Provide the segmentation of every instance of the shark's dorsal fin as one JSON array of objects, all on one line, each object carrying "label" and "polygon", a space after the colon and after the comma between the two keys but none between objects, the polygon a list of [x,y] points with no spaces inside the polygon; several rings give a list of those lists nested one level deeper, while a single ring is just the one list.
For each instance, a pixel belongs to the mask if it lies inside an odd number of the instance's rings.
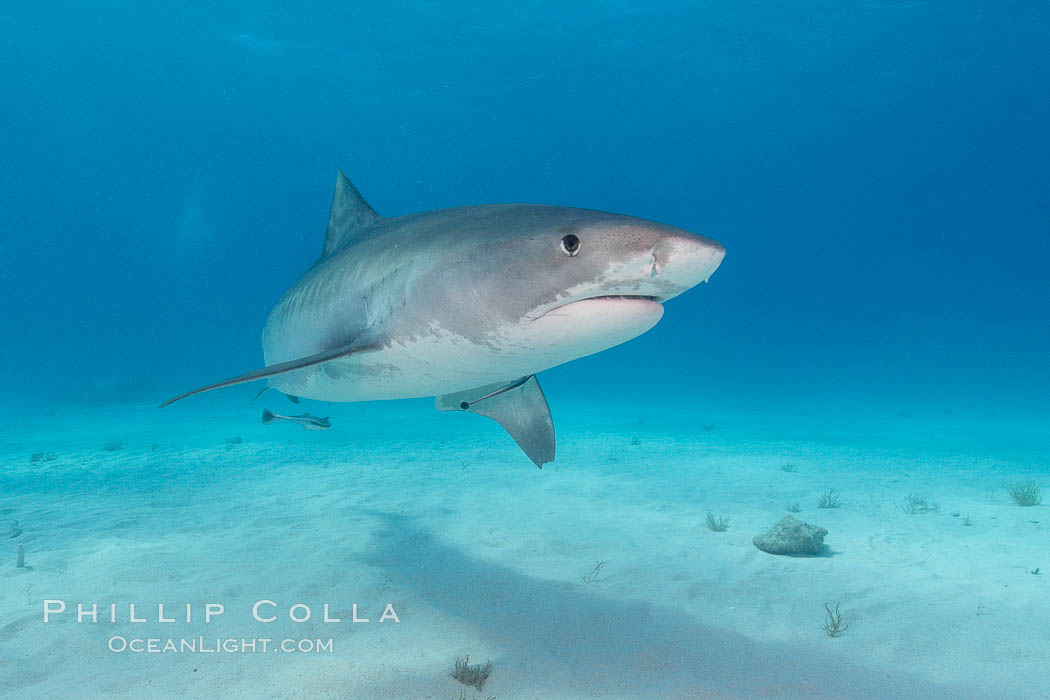
[{"label": "shark's dorsal fin", "polygon": [[555,432],[547,401],[534,374],[517,380],[436,397],[436,407],[442,411],[466,411],[486,416],[499,422],[531,460],[539,467],[555,459]]},{"label": "shark's dorsal fin", "polygon": [[381,218],[364,199],[346,175],[340,170],[337,175],[335,189],[322,257],[326,257],[356,235],[360,231],[370,226]]}]

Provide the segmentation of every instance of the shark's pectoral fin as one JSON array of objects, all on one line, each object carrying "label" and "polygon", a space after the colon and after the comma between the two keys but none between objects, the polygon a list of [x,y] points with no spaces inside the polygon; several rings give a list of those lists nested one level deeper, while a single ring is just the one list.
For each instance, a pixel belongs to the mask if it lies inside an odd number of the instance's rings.
[{"label": "shark's pectoral fin", "polygon": [[436,409],[443,411],[466,411],[493,418],[505,429],[531,460],[539,467],[555,459],[555,433],[552,419],[546,399],[534,374],[512,382],[489,385],[436,398]]},{"label": "shark's pectoral fin", "polygon": [[320,364],[343,357],[372,349],[374,346],[351,343],[330,350],[302,358],[268,366],[181,394],[170,399],[161,404],[161,408],[184,398],[207,391],[266,378],[311,366]]}]

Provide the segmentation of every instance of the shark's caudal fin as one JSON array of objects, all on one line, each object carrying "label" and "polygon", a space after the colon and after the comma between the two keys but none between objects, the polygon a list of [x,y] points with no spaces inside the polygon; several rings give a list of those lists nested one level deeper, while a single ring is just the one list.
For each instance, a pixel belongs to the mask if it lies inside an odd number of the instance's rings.
[{"label": "shark's caudal fin", "polygon": [[275,417],[273,413],[267,409],[264,409],[262,413],[262,423],[266,424],[274,421]]},{"label": "shark's caudal fin", "polygon": [[546,399],[534,374],[513,382],[489,385],[436,398],[436,408],[442,411],[466,411],[489,417],[499,422],[531,460],[539,467],[555,459],[555,435],[553,423]]},{"label": "shark's caudal fin", "polygon": [[362,230],[369,227],[381,218],[364,199],[344,173],[339,171],[337,177],[335,189],[322,257],[326,257]]},{"label": "shark's caudal fin", "polygon": [[360,352],[371,349],[370,346],[362,346],[352,343],[334,349],[302,358],[272,365],[240,375],[181,394],[170,399],[161,404],[162,408],[172,403],[196,394],[216,389],[257,380],[319,364]]}]

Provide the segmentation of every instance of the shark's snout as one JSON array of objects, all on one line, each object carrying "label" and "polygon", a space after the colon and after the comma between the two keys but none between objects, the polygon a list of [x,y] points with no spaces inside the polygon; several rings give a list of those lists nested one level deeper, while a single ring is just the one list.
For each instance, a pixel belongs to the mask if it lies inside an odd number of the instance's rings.
[{"label": "shark's snout", "polygon": [[725,255],[725,247],[715,240],[683,232],[683,234],[665,237],[658,241],[652,248],[649,275],[654,284],[658,285],[662,292],[658,296],[662,301],[674,297],[702,282],[706,282],[719,266]]}]

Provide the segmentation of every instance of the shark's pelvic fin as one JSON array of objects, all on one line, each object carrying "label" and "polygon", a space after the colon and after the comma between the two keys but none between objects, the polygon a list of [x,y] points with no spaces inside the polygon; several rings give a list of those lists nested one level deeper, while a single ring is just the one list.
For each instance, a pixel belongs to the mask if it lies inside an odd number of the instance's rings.
[{"label": "shark's pelvic fin", "polygon": [[364,199],[346,175],[340,169],[338,173],[322,257],[326,257],[353,237],[360,231],[372,225],[381,218]]},{"label": "shark's pelvic fin", "polygon": [[436,408],[442,411],[466,411],[493,418],[505,429],[531,460],[539,467],[555,459],[555,435],[553,422],[546,399],[534,374],[514,381],[490,385],[436,397]]},{"label": "shark's pelvic fin", "polygon": [[271,365],[181,394],[170,399],[161,404],[162,408],[172,403],[196,394],[216,389],[257,380],[319,364],[360,352],[371,349],[371,346],[363,346],[352,343],[334,349],[291,361]]},{"label": "shark's pelvic fin", "polygon": [[[265,386],[252,398],[251,402],[255,402],[259,398],[266,392],[270,390],[276,390],[273,386]],[[284,394],[287,399],[291,402],[297,404],[301,403],[299,397],[289,394]]]}]

